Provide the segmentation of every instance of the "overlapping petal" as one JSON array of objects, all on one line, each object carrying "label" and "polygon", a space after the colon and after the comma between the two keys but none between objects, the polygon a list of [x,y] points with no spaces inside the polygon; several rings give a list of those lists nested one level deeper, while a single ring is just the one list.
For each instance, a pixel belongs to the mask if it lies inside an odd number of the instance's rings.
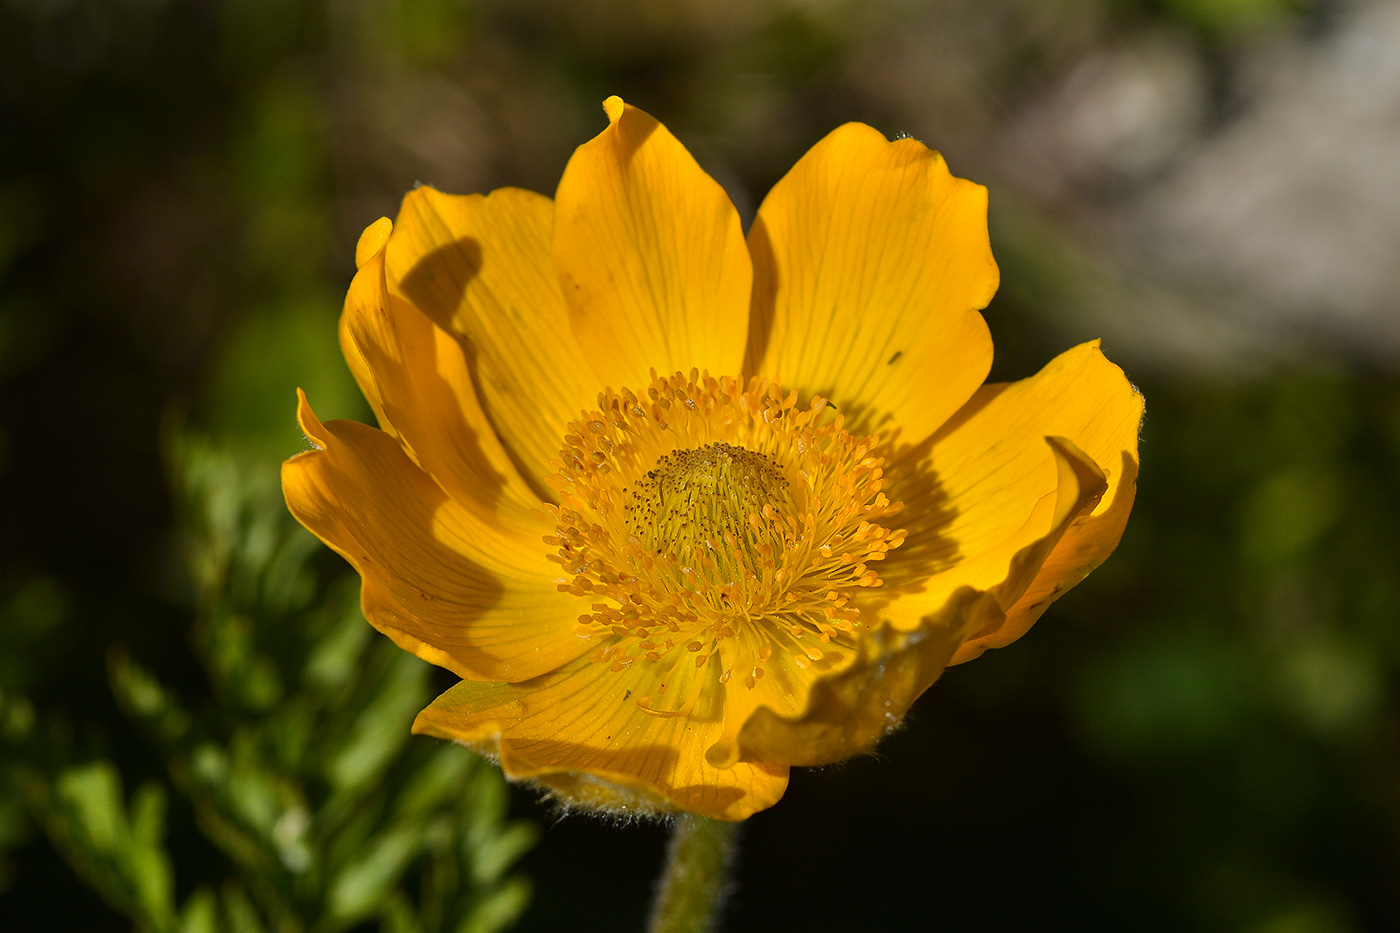
[{"label": "overlapping petal", "polygon": [[283,464],[282,482],[289,509],[300,522],[349,561],[363,577],[362,604],[368,620],[404,648],[467,679],[519,681],[556,669],[579,655],[587,645],[572,634],[576,609],[554,589],[558,568],[546,560],[537,545],[539,528],[514,528],[484,521],[451,497],[385,433],[351,421],[320,423],[303,397],[299,417],[304,431],[316,448]]},{"label": "overlapping petal", "polygon": [[[364,275],[364,280],[357,286],[358,275],[353,279],[345,305],[352,303],[381,302],[385,289],[381,253],[393,228],[392,220],[382,216],[363,231],[357,243],[355,260],[357,271],[378,258],[379,266]],[[368,362],[356,343],[349,329],[350,315],[342,313],[337,327],[340,347],[354,378],[371,407],[381,429],[394,436],[398,435],[383,410],[376,381]]]},{"label": "overlapping petal", "polygon": [[472,381],[493,428],[538,491],[552,470],[547,463],[558,454],[565,425],[596,400],[599,382],[573,337],[553,262],[554,204],[548,197],[518,189],[500,189],[488,195],[451,196],[422,186],[405,197],[396,227],[386,246],[386,269],[389,293],[416,306],[446,333],[456,336],[471,366]]},{"label": "overlapping petal", "polygon": [[748,240],[754,261],[754,286],[747,366],[807,396],[814,392],[835,400],[861,430],[915,444],[941,425],[985,379],[993,357],[990,337],[980,313],[996,290],[1000,277],[990,249],[986,223],[987,189],[951,176],[941,156],[911,138],[891,141],[864,124],[846,124],[815,145],[773,189],[760,208]]},{"label": "overlapping petal", "polygon": [[598,136],[578,149],[567,165],[556,195],[554,258],[575,334],[601,385],[639,390],[650,383],[650,369],[664,374],[698,367],[714,373],[738,373],[743,361],[752,273],[738,214],[727,195],[665,127],[647,114],[612,97],[604,104],[611,125]]},{"label": "overlapping petal", "polygon": [[995,438],[1030,430],[1064,436],[1091,457],[1106,477],[1105,491],[1093,509],[1078,516],[1040,566],[1034,580],[1013,606],[1008,607],[1005,622],[989,631],[975,632],[950,663],[969,661],[988,648],[1006,646],[1023,635],[1054,600],[1083,579],[1115,549],[1122,535],[1135,495],[1138,470],[1138,438],[1144,412],[1143,398],[1118,367],[1105,358],[1096,340],[1062,353],[1033,377],[1013,384],[989,385],[980,391],[959,421],[989,441]]},{"label": "overlapping petal", "polygon": [[362,262],[348,292],[340,324],[341,344],[359,382],[385,430],[398,437],[407,451],[457,502],[474,511],[481,521],[519,526],[540,503],[535,494],[522,480],[479,403],[462,345],[387,287],[385,265],[389,221],[381,219],[362,238],[357,258]]},{"label": "overlapping petal", "polygon": [[956,592],[938,612],[926,617],[920,627],[905,631],[885,624],[860,641],[860,654],[841,674],[809,683],[806,702],[792,713],[774,705],[758,705],[744,721],[737,741],[744,759],[781,762],[795,766],[823,765],[868,752],[902,720],[910,705],[940,677],[960,640],[975,627],[984,626],[1001,614],[994,596],[966,587]]},{"label": "overlapping petal", "polygon": [[[620,672],[584,658],[533,681],[517,684],[461,684],[442,695],[418,716],[413,731],[458,741],[497,759],[508,777],[535,781],[560,792],[568,802],[615,810],[665,812],[675,807],[723,820],[740,820],[775,803],[786,789],[789,768],[769,762],[742,763],[722,769],[709,764],[703,752],[721,728],[723,692],[717,682],[707,685],[687,716],[665,716],[645,711],[635,702],[638,695],[656,691],[656,671],[640,663]],[[707,671],[703,675],[713,680],[717,672]]]},{"label": "overlapping petal", "polygon": [[869,608],[876,624],[859,641],[858,656],[833,675],[809,682],[798,704],[757,703],[738,736],[739,760],[768,760],[793,765],[822,765],[868,751],[902,719],[911,704],[937,679],[967,637],[1002,624],[1006,610],[1030,585],[1042,563],[1077,516],[1092,508],[1104,489],[1103,478],[1091,460],[1067,441],[1055,438],[1047,446],[1056,475],[1051,493],[1033,499],[1026,520],[1004,539],[881,604],[873,602]]}]

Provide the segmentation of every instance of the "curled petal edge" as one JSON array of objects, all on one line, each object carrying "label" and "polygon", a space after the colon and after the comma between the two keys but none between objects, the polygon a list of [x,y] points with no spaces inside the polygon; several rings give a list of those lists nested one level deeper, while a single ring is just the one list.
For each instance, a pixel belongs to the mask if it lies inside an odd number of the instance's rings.
[{"label": "curled petal edge", "polygon": [[1135,498],[1138,461],[1124,450],[1115,496],[1106,510],[1096,515],[1085,512],[1078,516],[1046,560],[1036,578],[999,624],[989,627],[959,647],[949,662],[949,667],[973,660],[989,649],[1004,647],[1021,638],[1057,599],[1084,579],[1114,551],[1124,531]]}]

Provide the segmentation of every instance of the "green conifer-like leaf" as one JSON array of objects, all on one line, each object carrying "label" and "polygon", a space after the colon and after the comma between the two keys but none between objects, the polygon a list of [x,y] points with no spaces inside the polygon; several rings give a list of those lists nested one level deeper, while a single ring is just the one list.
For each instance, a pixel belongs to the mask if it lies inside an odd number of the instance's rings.
[{"label": "green conifer-like leaf", "polygon": [[163,845],[166,792],[156,784],[144,784],[133,794],[129,809],[123,798],[121,776],[109,761],[98,761],[65,769],[52,781],[44,800],[51,836],[65,851],[74,866],[107,902],[148,930],[162,931],[174,928],[173,877],[169,857]]}]

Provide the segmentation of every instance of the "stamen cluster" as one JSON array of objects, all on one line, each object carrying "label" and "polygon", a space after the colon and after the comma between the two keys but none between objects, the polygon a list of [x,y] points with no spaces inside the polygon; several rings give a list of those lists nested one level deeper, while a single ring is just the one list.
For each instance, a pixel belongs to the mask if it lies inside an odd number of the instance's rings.
[{"label": "stamen cluster", "polygon": [[747,384],[694,371],[653,378],[644,395],[609,389],[598,396],[599,408],[570,423],[551,483],[561,503],[550,507],[557,531],[543,540],[558,551],[551,556],[572,579],[557,588],[590,601],[589,611],[579,616],[578,636],[602,639],[591,658],[620,672],[638,661],[665,662],[673,671],[659,679],[659,694],[689,656],[696,670],[722,654],[721,684],[737,672],[751,689],[778,648],[804,669],[824,655],[820,645],[836,640],[850,645],[861,623],[858,592],[883,584],[873,565],[904,541],[905,533],[877,523],[901,510],[884,493],[883,459],[871,454],[879,439],[851,435],[826,400],[815,396],[806,410],[771,381],[752,379]]}]

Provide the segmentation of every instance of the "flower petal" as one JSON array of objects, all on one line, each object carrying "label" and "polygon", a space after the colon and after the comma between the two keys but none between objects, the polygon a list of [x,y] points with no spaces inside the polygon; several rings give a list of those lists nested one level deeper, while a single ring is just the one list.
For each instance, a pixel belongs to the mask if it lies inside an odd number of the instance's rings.
[{"label": "flower petal", "polygon": [[[399,296],[389,294],[386,287],[384,237],[379,237],[379,247],[365,258],[348,291],[340,326],[342,346],[354,372],[385,430],[399,438],[413,458],[456,500],[474,510],[483,520],[528,521],[528,511],[540,507],[540,500],[524,482],[495,435],[480,406],[461,345]],[[362,238],[360,256],[368,251]],[[366,237],[386,221],[368,229]]]},{"label": "flower petal", "polygon": [[[1068,442],[1047,442],[1047,436],[1012,427],[1000,434],[982,420],[957,419],[909,451],[888,468],[889,496],[905,503],[899,519],[908,527],[904,545],[888,553],[878,570],[885,587],[874,594],[899,602],[912,598],[920,609],[896,616],[912,626],[921,615],[934,611],[958,586],[969,585],[982,591],[1004,580],[1012,557],[1029,543],[1049,535],[1058,522],[1074,519],[1062,510],[1078,506],[1066,492],[1077,492],[1080,473],[1099,473],[1093,461]],[[1102,492],[1102,474],[1083,482],[1093,495]]]},{"label": "flower petal", "polygon": [[553,202],[547,197],[519,189],[500,189],[488,195],[450,196],[422,186],[405,197],[397,225],[387,247],[386,271],[390,293],[407,299],[442,328],[462,341],[483,406],[492,426],[539,491],[553,470],[547,463],[559,454],[566,424],[595,402],[600,385],[573,337],[554,267],[552,250]]},{"label": "flower petal", "polygon": [[920,627],[908,632],[885,626],[861,639],[861,658],[839,675],[813,682],[801,713],[794,715],[768,705],[759,706],[746,720],[738,737],[742,759],[779,762],[796,766],[819,766],[871,751],[878,741],[901,722],[910,705],[938,679],[963,636],[1002,614],[993,595],[964,587]]},{"label": "flower petal", "polygon": [[982,405],[968,418],[986,421],[985,431],[1012,431],[1028,427],[1069,438],[1098,464],[1107,478],[1107,489],[1093,510],[1077,516],[1041,567],[1037,576],[1015,605],[1009,608],[1004,624],[973,639],[961,647],[950,663],[969,661],[988,648],[1005,646],[1022,636],[1053,601],[1084,578],[1117,548],[1135,497],[1138,468],[1138,437],[1144,410],[1143,398],[1117,366],[1104,357],[1096,340],[1062,353],[1035,376],[1010,385],[987,386],[973,403]]},{"label": "flower petal", "polygon": [[580,659],[561,670],[521,684],[460,683],[445,693],[419,714],[412,731],[454,740],[498,761],[508,778],[533,781],[552,789],[565,803],[597,809],[652,813],[679,809],[723,820],[738,821],[774,804],[787,788],[788,767],[769,763],[741,763],[724,770],[708,764],[703,753],[709,738],[719,729],[718,705],[722,690],[717,682],[707,683],[690,715],[660,716],[639,708],[638,697],[656,690],[659,669],[640,661],[621,671],[609,670],[609,664]]},{"label": "flower petal", "polygon": [[573,635],[577,614],[576,602],[554,589],[562,576],[536,543],[543,527],[508,529],[481,519],[444,492],[389,435],[368,426],[346,421],[319,422],[303,396],[298,414],[304,431],[317,448],[286,461],[281,474],[288,507],[301,523],[350,562],[363,577],[362,603],[366,619],[404,648],[465,678],[518,681],[555,669],[581,654],[587,644]]},{"label": "flower petal", "polygon": [[[377,262],[376,269],[364,274],[363,281],[358,273],[353,279],[346,300],[346,309],[352,304],[382,304],[385,291],[382,252],[393,226],[388,217],[381,217],[362,232],[356,246],[356,268],[361,271],[366,264]],[[364,354],[359,349],[349,327],[352,315],[343,312],[338,323],[338,335],[341,349],[354,378],[371,407],[382,430],[394,437],[399,437],[398,433],[385,415],[379,395],[379,390]]]},{"label": "flower petal", "polygon": [[611,125],[576,151],[565,170],[556,195],[554,256],[575,336],[602,383],[642,391],[650,382],[649,369],[665,374],[697,367],[718,374],[738,374],[743,361],[752,275],[739,217],[728,197],[662,124],[613,96],[604,103]]},{"label": "flower petal", "polygon": [[[989,546],[980,546],[967,557],[924,581],[913,595],[900,596],[885,612],[897,625],[911,613],[922,614],[937,610],[963,586],[994,594],[1003,610],[1009,610],[1032,583],[1038,571],[1074,520],[1097,505],[1107,485],[1103,473],[1088,456],[1065,438],[1047,438],[1056,477],[1052,491],[1035,499],[1026,521],[1004,539]],[[967,633],[974,638],[983,634],[975,629]]]},{"label": "flower petal", "polygon": [[[813,694],[820,683],[841,679],[867,659],[865,639],[844,642],[835,638],[822,644],[811,632],[796,636],[776,625],[763,633],[742,633],[739,639],[728,639],[718,645],[721,668],[728,674],[723,713],[723,730],[706,751],[706,758],[716,767],[729,768],[745,758],[749,750],[741,744],[743,735],[753,717],[762,712],[790,722],[803,720],[813,701]],[[766,655],[766,661],[755,665],[755,659]]]},{"label": "flower petal", "polygon": [[739,735],[740,760],[776,761],[791,765],[821,765],[870,751],[881,738],[901,722],[911,704],[936,681],[966,638],[1001,626],[1006,610],[1023,592],[1075,516],[1091,507],[1103,490],[1103,479],[1090,459],[1064,439],[1053,439],[1048,446],[1057,476],[1055,491],[1037,499],[1027,520],[1002,543],[929,579],[918,591],[899,595],[884,607],[871,607],[870,614],[883,620],[876,629],[862,634],[859,659],[834,676],[815,680],[799,713],[770,703],[754,710]]},{"label": "flower petal", "polygon": [[963,404],[986,377],[993,356],[990,337],[980,313],[996,290],[1000,276],[990,250],[986,221],[987,189],[951,176],[941,156],[911,138],[890,142],[870,126],[854,123],[839,127],[811,149],[773,189],[760,208],[748,240],[754,264],[753,304],[746,368],[806,395],[816,393],[830,398],[860,430],[912,445],[932,433]]}]

